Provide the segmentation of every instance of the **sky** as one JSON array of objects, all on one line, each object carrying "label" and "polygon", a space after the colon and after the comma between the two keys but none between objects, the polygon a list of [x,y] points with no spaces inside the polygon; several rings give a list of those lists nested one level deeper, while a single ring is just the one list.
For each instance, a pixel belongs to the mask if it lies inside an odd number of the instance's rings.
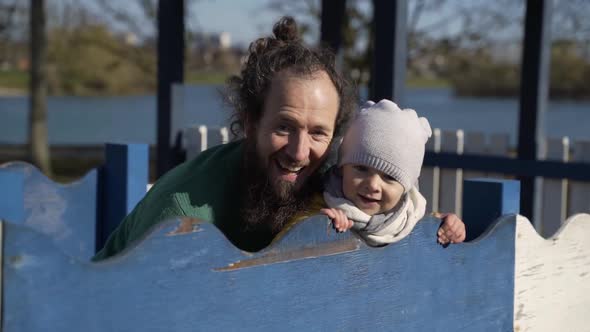
[{"label": "sky", "polygon": [[260,36],[267,35],[271,33],[273,23],[282,15],[269,9],[268,6],[269,0],[249,0],[245,1],[225,0],[200,0],[195,3],[190,10],[187,24],[195,27],[199,30],[207,33],[214,32],[229,32],[231,36],[231,40],[232,44],[240,44],[246,46],[252,41]]},{"label": "sky", "polygon": [[[187,16],[186,24],[191,30],[209,33],[229,32],[231,36],[231,43],[248,46],[250,42],[259,37],[271,34],[273,25],[283,14],[277,12],[270,9],[269,4],[274,0],[185,0]],[[111,6],[132,15],[138,14],[137,18],[144,17],[140,13],[136,1],[106,0]],[[101,16],[102,8],[93,0],[51,0],[63,9],[67,4],[74,6],[81,3],[95,13]],[[148,35],[154,32],[146,22],[137,21],[143,25]],[[118,26],[115,21],[111,28],[125,30],[125,27]]]},{"label": "sky", "polygon": [[[250,42],[259,37],[271,34],[272,26],[277,19],[286,14],[291,14],[299,18],[297,13],[281,13],[271,9],[269,5],[273,2],[286,1],[303,1],[301,0],[185,0],[187,4],[187,29],[208,33],[229,32],[232,44],[244,47],[248,46]],[[442,20],[448,22],[442,27],[428,30],[431,35],[439,37],[458,33],[460,29],[456,6],[470,7],[466,4],[475,4],[486,0],[471,0],[474,2],[463,2],[463,0],[454,0],[447,3],[436,11],[429,11],[420,16],[418,25],[422,27],[434,24]],[[127,10],[131,13],[138,10],[136,0],[131,1],[107,0],[112,6]],[[82,3],[94,9],[96,13],[101,13],[100,7],[96,5],[96,0],[57,0],[53,3],[78,3]],[[371,0],[354,0],[356,4],[363,10],[371,10]],[[319,21],[315,30],[306,40],[313,43],[319,38]],[[520,27],[517,31],[507,30],[511,37],[520,32]],[[494,35],[501,37],[499,33],[495,30]],[[409,14],[411,6],[413,2],[409,2]],[[314,1],[319,4],[320,0],[307,0]],[[149,25],[143,25],[149,31]]]}]

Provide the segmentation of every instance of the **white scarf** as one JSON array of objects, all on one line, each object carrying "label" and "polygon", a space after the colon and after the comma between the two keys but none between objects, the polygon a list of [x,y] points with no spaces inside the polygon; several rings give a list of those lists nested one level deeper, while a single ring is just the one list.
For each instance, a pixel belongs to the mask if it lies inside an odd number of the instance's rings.
[{"label": "white scarf", "polygon": [[426,200],[420,193],[416,187],[412,187],[408,193],[404,196],[402,205],[394,211],[383,214],[371,216],[358,209],[354,204],[344,197],[338,197],[331,194],[327,191],[324,192],[324,198],[328,206],[332,208],[338,208],[345,212],[348,218],[354,221],[353,229],[371,246],[378,246],[396,242],[400,240],[409,234],[420,219],[424,216],[425,212]]}]

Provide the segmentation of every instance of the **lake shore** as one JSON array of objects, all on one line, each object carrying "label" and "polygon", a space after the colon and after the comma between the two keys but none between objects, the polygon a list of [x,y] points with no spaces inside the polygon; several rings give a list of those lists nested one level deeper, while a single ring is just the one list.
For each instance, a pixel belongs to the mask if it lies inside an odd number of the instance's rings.
[{"label": "lake shore", "polygon": [[0,87],[0,97],[19,97],[28,95],[27,91],[22,89],[12,88]]},{"label": "lake shore", "polygon": [[[51,162],[53,170],[52,180],[62,183],[72,183],[82,178],[91,170],[104,164],[105,147],[103,143],[99,145],[51,145],[50,150]],[[0,144],[0,165],[11,162],[18,161],[31,162],[28,146],[23,144]],[[156,146],[150,146],[150,168],[149,181],[153,183],[156,179]]]}]

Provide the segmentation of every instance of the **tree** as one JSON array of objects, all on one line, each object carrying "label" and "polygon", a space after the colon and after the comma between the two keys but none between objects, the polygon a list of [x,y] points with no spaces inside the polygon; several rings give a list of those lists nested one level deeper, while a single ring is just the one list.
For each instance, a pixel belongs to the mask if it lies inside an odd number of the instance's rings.
[{"label": "tree", "polygon": [[0,0],[0,65],[7,63],[13,64],[16,54],[23,52],[22,45],[15,45],[14,40],[22,36],[25,31],[24,31],[22,22],[28,18],[28,8],[21,2],[17,0]]},{"label": "tree", "polygon": [[31,61],[30,74],[30,101],[29,124],[29,141],[31,158],[33,163],[43,172],[48,176],[52,175],[48,142],[47,136],[46,95],[46,58],[47,40],[45,31],[46,25],[45,4],[44,0],[31,0],[30,5],[30,57]]},{"label": "tree", "polygon": [[[117,53],[121,58],[125,58],[131,60],[147,74],[145,75],[156,78],[156,64],[157,18],[158,0],[135,0],[125,2],[125,5],[120,5],[124,2],[118,2],[106,0],[97,0],[95,5],[100,13],[101,17],[105,18],[107,22],[115,26],[115,30],[126,31],[136,36],[142,43],[145,46],[141,48],[128,48],[123,51],[120,49],[112,49],[113,54]],[[192,6],[198,1],[194,0],[185,0],[185,21]],[[191,26],[187,26],[187,36],[196,33]]]},{"label": "tree", "polygon": [[[357,83],[362,85],[367,84],[370,79],[371,60],[373,49],[372,1],[366,0],[347,1],[346,12],[342,29],[343,33],[342,51],[343,55],[343,72],[348,73]],[[453,18],[451,14],[436,15],[436,19],[431,19],[428,25],[421,24],[424,16],[439,12],[441,7],[445,5],[446,0],[410,0],[408,8],[408,35],[409,53],[407,59],[410,72],[415,65],[417,59],[427,52],[429,43],[424,37],[431,31],[440,29],[450,23]],[[294,16],[300,25],[302,33],[307,40],[317,32],[313,28],[318,25],[321,16],[319,0],[296,1],[274,0],[269,5],[271,9],[277,12]]]}]

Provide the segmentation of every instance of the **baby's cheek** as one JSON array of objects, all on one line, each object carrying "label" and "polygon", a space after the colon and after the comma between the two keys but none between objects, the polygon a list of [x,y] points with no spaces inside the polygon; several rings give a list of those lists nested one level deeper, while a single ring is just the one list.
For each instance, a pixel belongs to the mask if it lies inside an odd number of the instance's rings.
[{"label": "baby's cheek", "polygon": [[354,200],[356,196],[356,189],[358,186],[357,181],[346,176],[343,176],[343,178],[342,187],[344,196],[349,200]]}]

